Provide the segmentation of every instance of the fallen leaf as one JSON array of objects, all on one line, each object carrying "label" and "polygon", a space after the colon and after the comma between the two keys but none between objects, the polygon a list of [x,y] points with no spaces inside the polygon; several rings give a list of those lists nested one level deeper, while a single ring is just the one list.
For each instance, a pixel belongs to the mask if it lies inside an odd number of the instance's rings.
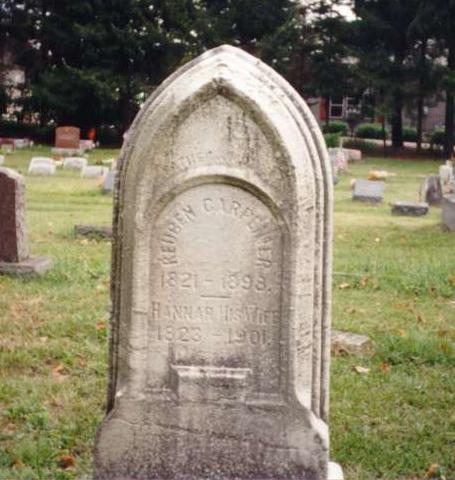
[{"label": "fallen leaf", "polygon": [[448,329],[439,329],[437,332],[437,336],[441,338],[447,337],[450,333],[450,330]]},{"label": "fallen leaf", "polygon": [[62,455],[58,460],[58,466],[63,469],[68,469],[74,467],[76,462],[74,457],[70,455]]},{"label": "fallen leaf", "polygon": [[380,370],[384,373],[389,373],[391,369],[391,365],[386,362],[382,362],[380,365]]},{"label": "fallen leaf", "polygon": [[354,366],[353,369],[356,372],[360,374],[366,374],[370,372],[370,369],[365,367],[359,366]]},{"label": "fallen leaf", "polygon": [[360,279],[360,286],[365,287],[369,282],[369,277],[367,276],[362,276]]},{"label": "fallen leaf", "polygon": [[350,284],[348,283],[342,283],[339,285],[339,289],[346,289],[350,287]]},{"label": "fallen leaf", "polygon": [[398,331],[398,335],[402,337],[404,337],[408,334],[407,333],[404,329],[399,329]]},{"label": "fallen leaf", "polygon": [[102,320],[101,320],[96,323],[96,330],[104,330],[106,327],[106,321]]},{"label": "fallen leaf", "polygon": [[67,377],[64,372],[65,372],[65,367],[61,364],[59,364],[52,369],[52,376],[60,382],[64,381]]},{"label": "fallen leaf", "polygon": [[83,245],[88,245],[89,243],[88,239],[87,239],[83,238],[85,239],[80,240],[80,244]]},{"label": "fallen leaf", "polygon": [[440,474],[440,468],[441,468],[439,464],[432,464],[427,471],[425,477],[428,478],[437,478]]},{"label": "fallen leaf", "polygon": [[455,287],[455,275],[454,275],[450,277],[449,280],[450,284]]},{"label": "fallen leaf", "polygon": [[11,467],[13,469],[17,469],[24,468],[25,465],[24,464],[20,459],[16,459],[12,462]]}]

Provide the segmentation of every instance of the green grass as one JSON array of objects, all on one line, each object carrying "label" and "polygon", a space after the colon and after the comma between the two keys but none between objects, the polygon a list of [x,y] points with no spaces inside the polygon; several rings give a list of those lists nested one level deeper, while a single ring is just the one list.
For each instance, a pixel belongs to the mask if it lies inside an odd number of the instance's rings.
[{"label": "green grass", "polygon": [[[455,274],[455,235],[447,233],[440,224],[440,210],[433,208],[425,218],[392,217],[388,203],[394,200],[416,200],[422,175],[436,172],[438,163],[431,161],[395,161],[376,159],[352,167],[351,176],[342,176],[335,193],[335,239],[333,321],[336,328],[370,335],[375,345],[375,352],[357,356],[338,356],[333,359],[331,381],[331,457],[342,464],[347,480],[424,478],[430,465],[439,463],[446,478],[455,478],[455,298],[455,289],[450,280]],[[0,479],[70,479],[89,473],[95,430],[103,416],[106,388],[107,334],[106,329],[110,260],[110,242],[74,238],[73,228],[76,223],[110,224],[112,199],[100,194],[95,180],[81,179],[76,173],[59,171],[54,178],[27,177],[27,216],[30,246],[33,253],[53,256],[56,268],[41,278],[27,279],[0,277]],[[371,168],[385,169],[398,174],[387,181],[385,204],[376,207],[351,201],[350,178],[364,178]],[[32,151],[20,151],[7,158],[6,164],[25,173]],[[115,151],[98,150],[91,155],[90,162],[117,155]],[[66,470],[61,464],[64,454],[75,460]],[[355,365],[371,369],[367,374],[355,373]],[[43,147],[34,149],[33,154],[49,154]]]}]

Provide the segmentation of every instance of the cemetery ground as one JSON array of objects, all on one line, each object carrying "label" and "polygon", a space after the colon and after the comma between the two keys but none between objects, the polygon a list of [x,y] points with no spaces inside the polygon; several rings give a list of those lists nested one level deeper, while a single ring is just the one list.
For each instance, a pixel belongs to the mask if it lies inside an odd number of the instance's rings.
[{"label": "cemetery ground", "polygon": [[[389,202],[396,200],[416,200],[422,174],[436,173],[439,162],[375,159],[359,165],[350,165],[350,175],[341,176],[335,191],[335,230],[333,328],[369,335],[375,345],[373,350],[356,355],[337,354],[332,358],[331,379],[331,457],[343,466],[347,480],[440,478],[455,479],[455,374],[455,235],[444,231],[440,219],[440,209],[432,207],[428,216],[419,218],[391,216]],[[48,148],[38,147],[32,150],[20,150],[6,159],[5,166],[17,169],[26,176],[28,233],[31,253],[53,256],[55,267],[43,277],[26,279],[0,277],[0,479],[69,479],[89,474],[95,430],[104,415],[106,382],[110,260],[110,242],[105,240],[76,238],[72,232],[77,223],[109,225],[112,217],[112,198],[101,194],[95,179],[81,179],[79,172],[58,170],[55,177],[33,177],[25,175],[31,156],[51,154]],[[381,205],[370,205],[351,201],[350,178],[366,178],[368,170],[383,169],[396,174],[387,180],[385,202]],[[115,156],[118,151],[98,149],[90,154],[90,163]]]}]

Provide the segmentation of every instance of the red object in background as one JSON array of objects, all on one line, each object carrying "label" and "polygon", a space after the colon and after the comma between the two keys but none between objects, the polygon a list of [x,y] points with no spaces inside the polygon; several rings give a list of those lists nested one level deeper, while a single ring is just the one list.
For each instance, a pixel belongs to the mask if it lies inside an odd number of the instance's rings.
[{"label": "red object in background", "polygon": [[320,98],[319,107],[319,116],[321,121],[325,121],[326,119],[326,101],[324,98]]},{"label": "red object in background", "polygon": [[87,138],[90,140],[94,141],[96,136],[96,129],[94,128],[92,128],[88,131]]}]

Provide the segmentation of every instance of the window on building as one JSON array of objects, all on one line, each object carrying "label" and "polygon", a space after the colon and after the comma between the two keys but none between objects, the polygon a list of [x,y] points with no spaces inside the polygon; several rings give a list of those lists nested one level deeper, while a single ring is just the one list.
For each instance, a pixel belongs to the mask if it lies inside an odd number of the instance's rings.
[{"label": "window on building", "polygon": [[344,110],[344,101],[343,97],[332,97],[330,100],[330,118],[343,118]]}]

